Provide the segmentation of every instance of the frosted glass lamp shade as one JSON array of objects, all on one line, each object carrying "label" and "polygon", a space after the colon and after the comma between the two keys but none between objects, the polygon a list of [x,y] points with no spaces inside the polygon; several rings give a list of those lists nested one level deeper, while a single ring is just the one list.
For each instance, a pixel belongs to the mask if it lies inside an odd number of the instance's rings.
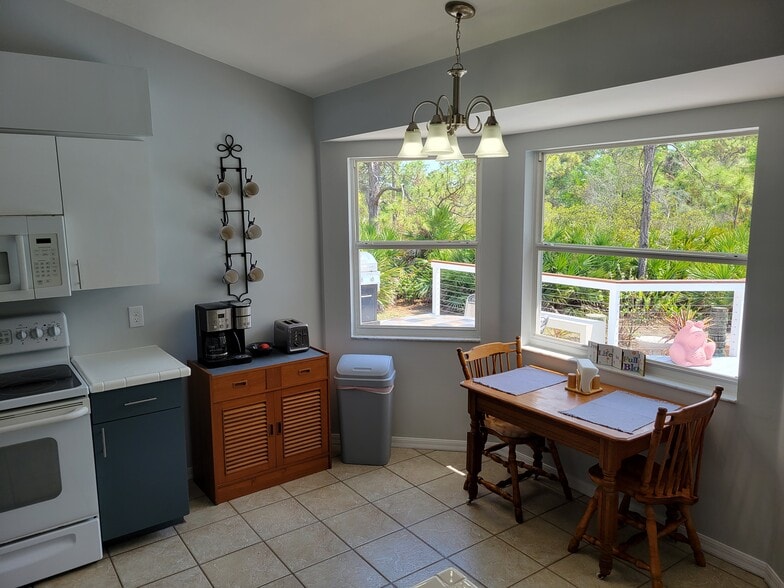
[{"label": "frosted glass lamp shade", "polygon": [[434,118],[430,123],[428,127],[428,136],[426,140],[422,151],[426,155],[432,155],[451,154],[453,150],[449,142],[446,125],[442,120]]},{"label": "frosted glass lamp shade", "polygon": [[479,145],[475,154],[477,158],[504,157],[508,157],[509,154],[504,144],[500,128],[494,116],[491,115],[487,120],[484,127]]},{"label": "frosted glass lamp shade", "polygon": [[422,151],[422,142],[421,133],[417,125],[412,122],[408,127],[404,135],[403,143],[400,151],[398,155],[399,158],[422,158],[426,157]]},{"label": "frosted glass lamp shade", "polygon": [[436,157],[436,160],[442,161],[445,160],[464,160],[464,157],[459,146],[457,139],[454,133],[448,135],[448,139],[450,144],[452,148],[452,152],[449,154],[441,154]]}]

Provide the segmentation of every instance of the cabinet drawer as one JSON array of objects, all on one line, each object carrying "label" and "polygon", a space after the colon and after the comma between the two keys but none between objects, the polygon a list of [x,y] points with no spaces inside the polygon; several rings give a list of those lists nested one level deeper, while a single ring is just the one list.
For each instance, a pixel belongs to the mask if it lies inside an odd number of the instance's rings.
[{"label": "cabinet drawer", "polygon": [[318,358],[314,359],[299,361],[285,364],[281,366],[282,387],[284,388],[315,381],[327,379],[327,365],[326,358]]},{"label": "cabinet drawer", "polygon": [[243,370],[235,373],[217,377],[213,379],[211,388],[213,393],[213,402],[217,402],[259,393],[264,392],[267,388],[265,369],[254,369],[252,370]]},{"label": "cabinet drawer", "polygon": [[97,393],[90,396],[93,423],[100,423],[183,406],[182,385],[179,378],[162,382],[157,382]]}]

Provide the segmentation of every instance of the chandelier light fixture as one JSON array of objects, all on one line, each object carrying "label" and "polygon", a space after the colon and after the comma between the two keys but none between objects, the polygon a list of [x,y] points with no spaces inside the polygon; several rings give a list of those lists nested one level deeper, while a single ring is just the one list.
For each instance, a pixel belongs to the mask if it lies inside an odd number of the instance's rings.
[{"label": "chandelier light fixture", "polygon": [[[461,63],[460,39],[461,35],[460,26],[462,20],[474,17],[476,10],[472,4],[461,1],[450,1],[445,4],[445,11],[456,19],[456,36],[455,63],[447,72],[452,78],[452,104],[447,96],[442,94],[436,101],[426,100],[419,103],[413,110],[410,123],[405,131],[403,145],[397,157],[404,158],[423,158],[434,155],[439,160],[452,160],[464,158],[457,141],[456,131],[463,126],[472,134],[482,133],[480,142],[475,154],[477,158],[494,157],[508,157],[508,152],[504,145],[500,127],[495,117],[492,104],[487,96],[479,95],[470,100],[464,113],[460,113],[460,80],[467,71]],[[425,105],[435,106],[435,112],[428,125],[428,135],[423,147],[420,130],[414,119],[419,108]],[[473,125],[470,119],[473,111],[481,105],[486,105],[491,111],[483,126],[477,115]]]}]

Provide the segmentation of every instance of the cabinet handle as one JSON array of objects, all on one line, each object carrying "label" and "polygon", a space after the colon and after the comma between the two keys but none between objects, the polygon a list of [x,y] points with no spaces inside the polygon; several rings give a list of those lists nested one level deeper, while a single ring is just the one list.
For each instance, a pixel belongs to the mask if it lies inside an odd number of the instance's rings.
[{"label": "cabinet handle", "polygon": [[274,434],[274,426],[275,425],[271,424],[269,426],[269,436],[273,436]]},{"label": "cabinet handle", "polygon": [[244,381],[233,382],[232,385],[234,388],[247,386],[247,380],[242,380]]},{"label": "cabinet handle", "polygon": [[103,458],[106,458],[107,456],[106,437],[105,430],[102,426],[101,430],[102,444],[102,454]]},{"label": "cabinet handle", "polygon": [[79,260],[78,259],[76,260],[77,278],[78,283],[80,290],[82,287],[82,281],[81,277]]},{"label": "cabinet handle", "polygon": [[123,405],[126,406],[126,407],[139,404],[156,401],[159,399],[156,397],[150,397],[152,398],[148,398],[140,400],[128,402]]},{"label": "cabinet handle", "polygon": [[279,421],[277,424],[278,434],[282,434],[282,422]]},{"label": "cabinet handle", "polygon": [[298,370],[298,374],[300,374],[301,375],[310,373],[311,369],[312,368],[305,368]]}]

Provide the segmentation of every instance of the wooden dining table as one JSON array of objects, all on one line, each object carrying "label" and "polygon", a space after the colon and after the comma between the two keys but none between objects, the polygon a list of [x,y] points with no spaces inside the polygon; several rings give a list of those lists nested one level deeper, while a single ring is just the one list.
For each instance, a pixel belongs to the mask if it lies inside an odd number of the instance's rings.
[{"label": "wooden dining table", "polygon": [[[601,551],[599,576],[604,577],[611,573],[613,562],[612,551],[616,541],[618,497],[616,475],[623,460],[648,449],[654,420],[630,434],[563,414],[559,411],[569,410],[617,390],[617,387],[602,384],[602,391],[591,395],[585,395],[565,390],[565,382],[544,387],[519,395],[513,395],[487,386],[472,380],[464,380],[460,385],[468,391],[468,410],[470,417],[470,429],[467,435],[467,477],[465,485],[470,500],[477,498],[478,488],[477,478],[481,469],[482,453],[480,426],[484,415],[491,415],[598,459],[603,473],[602,487],[603,491],[598,510],[598,536]],[[647,398],[652,398],[624,387],[623,391]]]}]

